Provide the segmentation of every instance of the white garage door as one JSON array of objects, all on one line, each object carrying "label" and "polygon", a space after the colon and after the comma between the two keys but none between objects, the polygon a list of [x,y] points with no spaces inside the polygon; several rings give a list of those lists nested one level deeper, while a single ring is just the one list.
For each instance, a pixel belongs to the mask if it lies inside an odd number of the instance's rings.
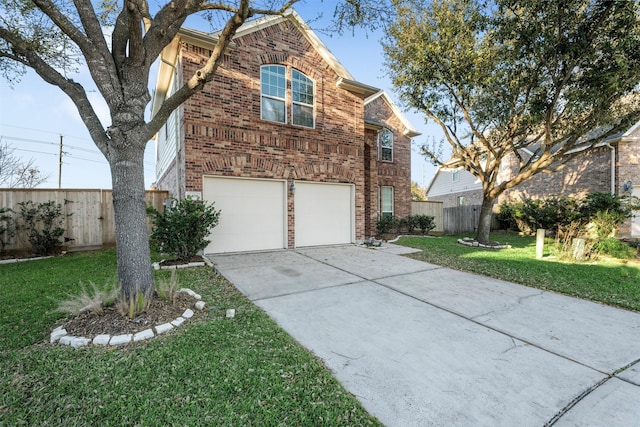
[{"label": "white garage door", "polygon": [[354,205],[353,186],[348,184],[338,184],[312,183],[296,181],[294,198],[295,212],[295,247],[350,243],[353,241]]},{"label": "white garage door", "polygon": [[204,200],[215,203],[215,208],[222,211],[220,216],[219,223],[208,238],[211,242],[204,252],[214,253],[277,249],[286,248],[286,181],[215,177],[203,177],[203,196]]}]

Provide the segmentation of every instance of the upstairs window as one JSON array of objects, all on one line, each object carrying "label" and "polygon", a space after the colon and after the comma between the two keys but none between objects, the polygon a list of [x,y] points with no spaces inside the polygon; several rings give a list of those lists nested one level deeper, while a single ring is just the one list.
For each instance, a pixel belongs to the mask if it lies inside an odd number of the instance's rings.
[{"label": "upstairs window", "polygon": [[[315,86],[313,81],[302,73],[296,70],[291,70],[290,81],[290,93],[287,89],[289,76],[286,67],[281,65],[266,65],[261,67],[261,118],[264,120],[283,123],[290,123],[294,125],[312,128],[315,126],[314,117],[314,110]],[[287,105],[291,105],[291,121],[288,120],[286,112],[288,108]]]},{"label": "upstairs window", "polygon": [[292,70],[292,124],[307,127],[314,128],[314,85],[312,80],[297,70]]},{"label": "upstairs window", "polygon": [[388,129],[383,129],[379,134],[380,159],[384,161],[393,162],[393,133]]},{"label": "upstairs window", "polygon": [[452,182],[457,183],[455,182],[459,182],[460,176],[460,170],[455,170],[452,174]]},{"label": "upstairs window", "polygon": [[286,84],[285,74],[286,70],[285,66],[273,65],[269,65],[261,67],[261,119],[276,122],[286,123],[286,106],[285,102]]}]

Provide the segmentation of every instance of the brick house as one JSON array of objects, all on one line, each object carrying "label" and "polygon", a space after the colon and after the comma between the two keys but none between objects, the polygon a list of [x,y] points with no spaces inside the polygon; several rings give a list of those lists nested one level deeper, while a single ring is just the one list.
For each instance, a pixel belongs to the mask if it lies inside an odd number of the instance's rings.
[{"label": "brick house", "polygon": [[[625,194],[640,197],[640,121],[626,132],[607,139],[590,148],[582,149],[580,154],[566,164],[562,170],[554,173],[540,173],[519,185],[504,192],[498,199],[496,207],[501,203],[529,198],[541,198],[553,195],[562,196],[581,197],[591,192],[608,192],[619,195]],[[427,196],[429,201],[442,201],[444,208],[462,205],[480,205],[482,201],[482,190],[479,181],[470,173],[460,168],[449,167],[445,164],[439,168],[427,189]],[[640,238],[640,212],[635,217],[623,224],[617,232],[620,237]],[[517,171],[517,161],[515,156],[511,156],[503,162],[499,180],[509,180]]]},{"label": "brick house", "polygon": [[[247,23],[240,28],[213,81],[174,112],[156,138],[156,187],[169,191],[175,197],[191,196],[214,202],[222,212],[219,225],[213,230],[206,253],[275,249],[355,242],[374,236],[377,216],[385,214],[404,216],[410,214],[410,139],[419,134],[384,92],[355,80],[293,9],[284,16],[264,17]],[[162,53],[152,107],[152,114],[169,93],[175,90],[204,63],[215,43],[216,35],[183,28],[177,37]]]}]

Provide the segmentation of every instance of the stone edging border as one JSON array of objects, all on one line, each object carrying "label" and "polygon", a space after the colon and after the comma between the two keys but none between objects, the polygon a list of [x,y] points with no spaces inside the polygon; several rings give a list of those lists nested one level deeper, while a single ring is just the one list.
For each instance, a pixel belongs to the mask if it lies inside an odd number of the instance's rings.
[{"label": "stone edging border", "polygon": [[[179,326],[194,315],[194,311],[188,308],[181,316],[170,322],[154,326],[134,334],[127,334],[112,336],[105,334],[98,335],[93,338],[79,337],[68,335],[66,330],[61,326],[54,329],[50,335],[50,343],[58,343],[64,345],[68,345],[75,348],[86,346],[90,344],[106,346],[119,346],[152,338],[169,331]],[[198,301],[194,304],[194,308],[202,311],[207,303],[201,300],[201,296],[190,289],[186,288],[182,288],[178,292],[187,293]]]},{"label": "stone edging border", "polygon": [[161,264],[164,260],[157,262],[153,263],[152,265],[155,270],[170,270],[186,268],[197,267],[202,267],[206,265],[210,267],[214,267],[213,263],[204,256],[201,256],[203,260],[202,262],[194,262],[183,264],[167,266],[162,266]]},{"label": "stone edging border", "polygon": [[[41,257],[17,258],[12,258],[1,260],[0,261],[0,265],[3,264],[17,263],[47,259],[55,257],[53,256],[43,256]],[[65,254],[66,253],[63,253],[58,256],[61,256]]]},{"label": "stone edging border", "polygon": [[473,247],[477,247],[491,249],[508,249],[512,248],[512,246],[507,244],[489,245],[482,244],[475,240],[476,239],[468,238],[464,238],[462,239],[458,239],[458,243],[466,246]]}]

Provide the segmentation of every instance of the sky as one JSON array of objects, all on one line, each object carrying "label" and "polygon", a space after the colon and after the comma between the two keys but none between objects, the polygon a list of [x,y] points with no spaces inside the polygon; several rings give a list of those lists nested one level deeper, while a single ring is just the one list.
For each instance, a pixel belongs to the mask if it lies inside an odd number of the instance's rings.
[{"label": "sky", "polygon": [[[33,72],[29,72],[18,82],[12,86],[0,77],[0,144],[5,144],[14,149],[13,154],[24,162],[32,158],[35,164],[48,178],[39,188],[59,188],[72,188],[111,189],[111,179],[108,164],[91,139],[73,103],[60,89],[46,83]],[[441,133],[435,124],[426,124],[423,115],[402,108],[394,91],[390,78],[385,74],[383,53],[380,43],[382,32],[346,31],[344,35],[328,35],[319,30],[327,27],[335,6],[335,0],[308,0],[296,5],[295,9],[311,26],[320,38],[357,81],[385,90],[401,108],[411,123],[423,135],[413,138],[411,170],[413,180],[426,187],[435,173],[435,167],[418,153],[418,146],[435,138],[439,141]],[[155,144],[150,140],[145,151],[145,188],[150,188],[155,181]],[[109,123],[107,106],[94,89],[89,92],[89,97],[104,125]],[[209,32],[208,25],[197,19],[190,19],[185,26]],[[87,87],[92,83],[86,70],[73,78]],[[150,82],[151,91],[155,84],[155,77]],[[60,154],[62,150],[62,166],[60,169]]]}]

